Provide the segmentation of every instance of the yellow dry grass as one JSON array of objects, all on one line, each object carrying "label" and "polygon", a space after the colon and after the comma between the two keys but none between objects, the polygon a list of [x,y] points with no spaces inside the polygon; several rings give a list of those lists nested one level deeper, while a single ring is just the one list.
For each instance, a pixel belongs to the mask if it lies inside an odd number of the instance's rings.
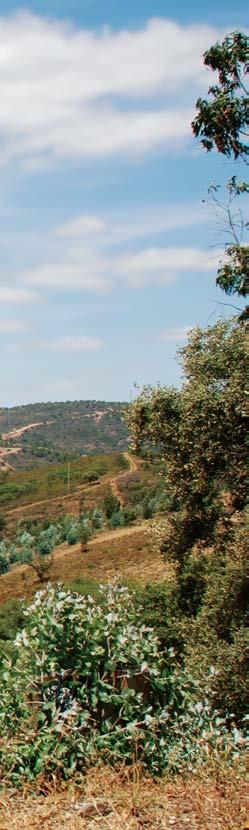
[{"label": "yellow dry grass", "polygon": [[[90,542],[89,549],[86,553],[82,553],[80,545],[70,546],[66,542],[55,549],[53,565],[49,575],[49,581],[54,582],[62,581],[67,584],[79,579],[100,582],[107,582],[118,576],[122,581],[143,584],[150,581],[161,583],[166,577],[165,565],[159,553],[157,554],[153,551],[149,531],[149,526],[145,524],[101,533]],[[9,572],[1,576],[0,585],[0,604],[14,598],[26,597],[28,600],[41,586],[33,569],[26,565],[16,565]]]},{"label": "yellow dry grass", "polygon": [[198,779],[189,777],[186,781],[179,778],[173,782],[162,781],[156,782],[149,778],[141,778],[135,766],[131,771],[126,770],[114,771],[105,768],[92,771],[86,776],[81,785],[70,783],[60,790],[52,786],[46,788],[44,794],[14,793],[0,793],[0,830],[171,830],[187,830],[242,830],[246,825],[246,804],[243,783],[240,779],[224,780],[217,785],[210,777]]}]

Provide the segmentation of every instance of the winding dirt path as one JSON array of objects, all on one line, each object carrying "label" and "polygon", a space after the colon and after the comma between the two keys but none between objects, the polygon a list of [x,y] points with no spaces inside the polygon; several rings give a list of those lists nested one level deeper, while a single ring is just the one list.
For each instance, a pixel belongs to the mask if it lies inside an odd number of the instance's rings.
[{"label": "winding dirt path", "polygon": [[[98,487],[99,481],[90,485],[80,485],[73,491],[68,494],[58,496],[25,503],[16,507],[6,508],[6,513],[8,517],[22,515],[25,508],[34,508],[48,505],[54,503],[71,501],[73,497],[76,497],[83,493],[92,492],[94,486]],[[134,458],[129,451],[122,453],[128,462],[129,468],[114,476],[112,475],[103,476],[102,481],[110,485],[113,493],[119,500],[123,507],[124,501],[118,487],[118,482],[127,476],[130,472],[137,472],[143,462],[139,459]]]},{"label": "winding dirt path", "polygon": [[109,482],[114,496],[119,500],[122,507],[124,506],[125,500],[118,486],[119,482],[126,478],[127,474],[138,471],[142,464],[142,460],[135,458],[128,450],[122,454],[127,461],[129,465],[129,470],[126,469],[125,471],[118,474],[114,477],[111,478]]}]

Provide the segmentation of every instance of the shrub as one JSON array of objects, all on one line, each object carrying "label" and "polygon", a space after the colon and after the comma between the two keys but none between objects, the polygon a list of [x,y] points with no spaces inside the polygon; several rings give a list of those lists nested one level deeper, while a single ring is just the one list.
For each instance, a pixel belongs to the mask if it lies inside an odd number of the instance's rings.
[{"label": "shrub", "polygon": [[45,531],[41,533],[37,543],[37,549],[38,553],[42,556],[50,555],[53,549],[53,545],[51,539],[46,536],[46,531]]},{"label": "shrub", "polygon": [[91,519],[92,527],[93,530],[102,529],[103,525],[103,514],[101,509],[95,508],[92,513]]},{"label": "shrub", "polygon": [[2,538],[2,536],[5,530],[6,526],[6,519],[3,513],[1,511],[0,516],[0,538]]},{"label": "shrub", "polygon": [[120,508],[120,502],[118,498],[113,494],[111,488],[108,488],[104,501],[104,510],[108,519],[110,519],[113,513],[118,512]]},{"label": "shrub", "polygon": [[137,520],[137,509],[134,507],[125,506],[123,510],[124,524],[128,526]]},{"label": "shrub", "polygon": [[5,573],[9,571],[10,567],[10,564],[8,558],[2,554],[0,554],[0,575]]},{"label": "shrub", "polygon": [[30,560],[30,564],[33,569],[37,575],[40,582],[44,582],[48,580],[49,573],[51,569],[53,562],[53,558],[52,554],[48,554],[44,555],[38,552],[35,552]]},{"label": "shrub", "polygon": [[119,527],[123,527],[125,524],[125,518],[124,514],[122,510],[118,510],[118,511],[113,512],[109,520],[109,526],[112,530]]},{"label": "shrub", "polygon": [[183,653],[184,647],[184,635],[182,631],[181,620],[179,611],[177,585],[175,579],[173,583],[167,582],[163,584],[157,585],[150,583],[146,585],[143,589],[137,589],[137,597],[141,612],[142,619],[146,625],[152,626],[159,639],[162,648],[165,650],[173,648],[178,660]]},{"label": "shrub", "polygon": [[80,536],[81,548],[83,552],[87,550],[88,548],[88,543],[92,534],[91,529],[86,523],[82,525],[80,529]]},{"label": "shrub", "polygon": [[114,585],[102,590],[101,600],[72,594],[60,586],[38,593],[29,609],[24,612],[26,626],[14,640],[15,656],[5,660],[0,675],[0,771],[2,780],[16,784],[32,779],[39,774],[58,775],[68,778],[78,770],[105,758],[111,763],[132,762],[134,755],[156,775],[168,767],[177,771],[189,767],[193,770],[203,758],[209,760],[212,752],[218,758],[223,751],[230,760],[237,752],[236,741],[244,742],[239,733],[230,736],[223,721],[211,710],[208,698],[198,701],[198,685],[175,665],[172,650],[162,655],[156,635],[141,622],[140,615],[128,590]]},{"label": "shrub", "polygon": [[80,541],[81,533],[81,529],[79,523],[74,522],[76,523],[72,524],[67,533],[66,540],[68,544],[72,545],[76,544]]},{"label": "shrub", "polygon": [[158,507],[158,501],[155,499],[149,499],[144,502],[143,507],[143,517],[144,519],[148,519],[152,518]]},{"label": "shrub", "polygon": [[18,629],[24,622],[24,614],[23,616],[24,609],[19,600],[9,600],[0,606],[0,641],[5,642],[14,638],[16,634]]}]

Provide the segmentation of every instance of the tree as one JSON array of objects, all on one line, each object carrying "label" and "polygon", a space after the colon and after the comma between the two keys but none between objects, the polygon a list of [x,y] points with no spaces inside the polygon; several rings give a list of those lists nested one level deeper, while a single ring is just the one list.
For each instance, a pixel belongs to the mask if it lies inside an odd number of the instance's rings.
[{"label": "tree", "polygon": [[[218,72],[218,83],[208,89],[209,100],[199,98],[196,105],[198,113],[192,124],[193,133],[197,137],[201,136],[201,144],[208,152],[215,148],[227,157],[248,162],[249,148],[247,128],[249,124],[249,104],[248,91],[245,84],[248,71],[249,41],[246,35],[235,32],[225,38],[221,45],[217,44],[204,54],[204,64],[214,71]],[[214,186],[210,189],[216,213],[223,224],[224,218],[228,239],[225,248],[226,260],[219,265],[216,282],[222,290],[231,295],[235,294],[245,298],[249,292],[249,248],[243,241],[243,234],[248,225],[244,220],[241,211],[232,211],[232,202],[239,196],[248,193],[249,187],[246,182],[238,180],[235,175],[227,183],[228,201],[220,200],[217,195],[218,187]],[[248,307],[242,314],[242,319],[248,316]]]},{"label": "tree", "polygon": [[88,543],[89,543],[92,533],[91,529],[86,523],[81,525],[80,532],[80,536],[81,550],[83,553],[88,551],[89,547]]},{"label": "tree", "polygon": [[51,569],[53,565],[53,554],[47,555],[49,554],[43,555],[36,550],[33,555],[31,562],[29,563],[35,572],[38,578],[42,583],[48,580]]},{"label": "tree", "polygon": [[[246,496],[245,402],[246,350],[245,327],[235,322],[220,322],[206,330],[192,329],[187,346],[180,350],[186,381],[181,391],[173,388],[146,387],[133,404],[128,416],[133,438],[134,449],[139,452],[144,443],[159,447],[166,468],[167,488],[170,492],[174,512],[168,519],[162,546],[165,556],[174,559],[182,572],[194,545],[199,544],[206,546],[213,544],[219,521],[228,522],[232,511],[243,508]],[[229,491],[229,499],[226,504],[225,495]]]},{"label": "tree", "polygon": [[235,32],[224,38],[222,44],[217,43],[204,53],[204,64],[212,70],[218,72],[219,82],[208,89],[209,100],[199,98],[196,105],[198,110],[198,114],[192,124],[194,135],[201,138],[201,143],[208,152],[215,147],[221,153],[229,157],[247,159],[249,152],[246,129],[249,124],[249,106],[248,91],[245,85],[248,72],[249,46],[248,37],[242,33]]}]

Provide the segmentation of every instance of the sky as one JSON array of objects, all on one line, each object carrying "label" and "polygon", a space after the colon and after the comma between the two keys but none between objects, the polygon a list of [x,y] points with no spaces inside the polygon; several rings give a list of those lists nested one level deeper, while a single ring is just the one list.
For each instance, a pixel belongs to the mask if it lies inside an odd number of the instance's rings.
[{"label": "sky", "polygon": [[134,394],[134,384],[180,384],[182,374],[176,357],[177,347],[184,345],[190,327],[212,325],[225,310],[223,294],[215,287],[215,276],[223,240],[205,201],[210,181],[223,184],[234,172],[230,162],[215,153],[205,154],[190,131],[197,98],[206,94],[212,78],[202,62],[202,53],[229,31],[246,28],[246,4],[240,0],[212,0],[207,4],[150,0],[125,1],[109,0],[34,0],[21,6],[11,0],[0,0],[0,308],[1,378],[0,407],[46,400],[129,400]]}]

